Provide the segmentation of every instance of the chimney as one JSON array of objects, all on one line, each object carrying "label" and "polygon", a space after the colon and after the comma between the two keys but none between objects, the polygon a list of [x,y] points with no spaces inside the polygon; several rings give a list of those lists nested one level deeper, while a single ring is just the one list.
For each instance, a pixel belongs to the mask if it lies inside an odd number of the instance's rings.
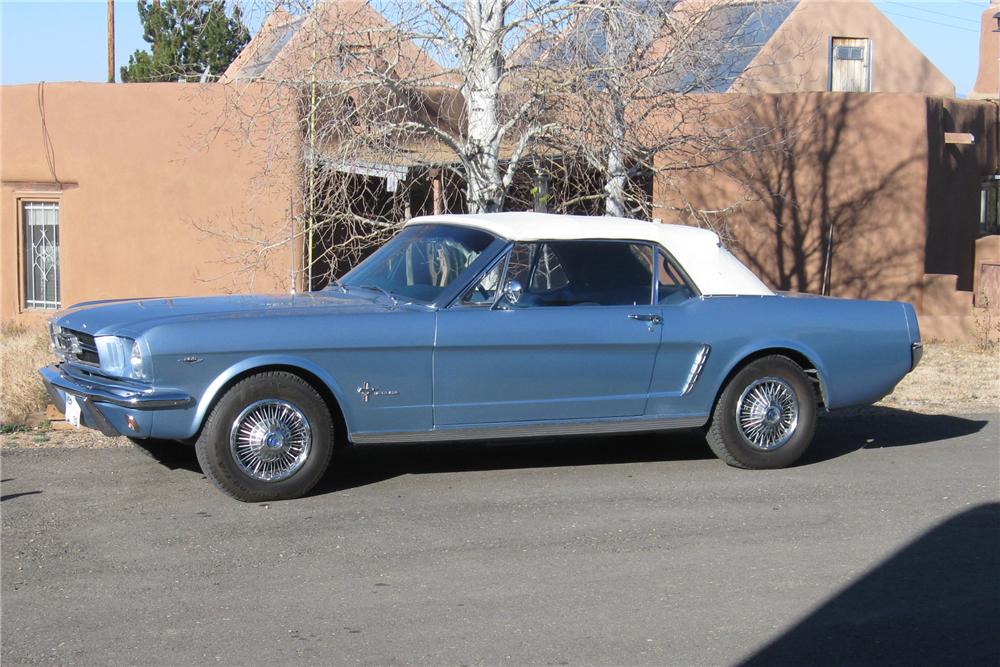
[{"label": "chimney", "polygon": [[1000,67],[998,67],[998,58],[1000,58],[1000,0],[991,0],[990,5],[983,13],[981,17],[981,28],[979,62],[979,68],[976,82],[968,97],[974,99],[996,99],[1000,90]]}]

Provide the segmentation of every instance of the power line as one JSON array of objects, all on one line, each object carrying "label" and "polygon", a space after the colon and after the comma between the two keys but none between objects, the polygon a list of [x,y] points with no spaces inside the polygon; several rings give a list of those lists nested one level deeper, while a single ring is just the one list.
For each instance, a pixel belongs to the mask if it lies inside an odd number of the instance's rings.
[{"label": "power line", "polygon": [[886,14],[923,22],[936,25],[950,28],[971,33],[977,33],[980,31],[963,26],[958,26],[951,24],[944,23],[930,19],[927,19],[922,17],[902,14],[885,9],[881,10]]},{"label": "power line", "polygon": [[964,21],[978,25],[979,21],[974,19],[958,16],[954,16],[950,14],[925,8],[916,3],[907,3],[890,0],[886,0],[887,4],[897,5],[908,10],[917,10],[947,18],[950,20]]}]

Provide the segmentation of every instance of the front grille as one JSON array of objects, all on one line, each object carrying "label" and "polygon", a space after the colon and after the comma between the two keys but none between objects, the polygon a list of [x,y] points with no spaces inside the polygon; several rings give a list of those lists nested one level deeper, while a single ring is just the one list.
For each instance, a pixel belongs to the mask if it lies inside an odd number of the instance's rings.
[{"label": "front grille", "polygon": [[94,337],[90,334],[83,332],[67,329],[63,329],[58,338],[60,347],[65,354],[75,359],[81,363],[99,366],[100,362],[96,344]]}]

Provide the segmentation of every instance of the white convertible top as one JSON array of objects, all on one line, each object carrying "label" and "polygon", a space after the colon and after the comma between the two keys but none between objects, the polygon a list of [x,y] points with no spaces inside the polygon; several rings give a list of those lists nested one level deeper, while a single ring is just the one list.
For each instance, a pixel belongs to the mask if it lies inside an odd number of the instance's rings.
[{"label": "white convertible top", "polygon": [[597,217],[560,215],[529,212],[506,212],[486,214],[420,216],[410,220],[407,225],[436,223],[457,225],[478,228],[511,241],[530,241],[596,239],[631,240],[645,241],[659,244],[672,254],[695,283],[703,295],[773,295],[772,291],[745,266],[723,247],[717,235],[711,231],[683,225],[667,224],[606,216]]}]

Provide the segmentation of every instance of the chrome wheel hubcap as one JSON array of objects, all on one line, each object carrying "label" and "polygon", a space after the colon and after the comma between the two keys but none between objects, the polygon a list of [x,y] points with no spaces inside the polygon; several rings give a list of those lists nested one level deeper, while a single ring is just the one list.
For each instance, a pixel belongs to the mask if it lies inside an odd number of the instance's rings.
[{"label": "chrome wheel hubcap", "polygon": [[737,404],[736,413],[736,422],[741,435],[747,444],[756,449],[764,451],[774,450],[786,444],[791,438],[797,426],[799,415],[799,407],[797,398],[791,385],[783,379],[775,377],[765,377],[752,382],[742,393]]},{"label": "chrome wheel hubcap", "polygon": [[234,421],[231,431],[230,448],[234,459],[244,473],[256,480],[272,482],[285,480],[300,469],[307,459],[311,448],[311,428],[308,420],[299,408],[288,402],[275,399],[266,399],[247,406]]}]

